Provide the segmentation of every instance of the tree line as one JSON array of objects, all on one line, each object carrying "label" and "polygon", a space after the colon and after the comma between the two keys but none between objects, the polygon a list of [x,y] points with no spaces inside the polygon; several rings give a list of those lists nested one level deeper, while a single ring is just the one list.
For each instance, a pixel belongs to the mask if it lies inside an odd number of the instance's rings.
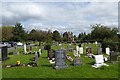
[{"label": "tree line", "polygon": [[91,33],[87,34],[85,32],[83,33],[79,33],[79,35],[77,36],[72,34],[74,33],[70,32],[65,32],[62,34],[58,31],[56,30],[52,32],[51,30],[45,31],[41,30],[37,30],[33,29],[29,32],[24,30],[24,29],[21,23],[16,23],[15,26],[4,26],[0,27],[1,30],[2,28],[2,41],[14,41],[16,42],[21,41],[19,42],[26,41],[32,41],[47,42],[57,41],[58,42],[68,42],[72,40],[70,39],[74,39],[75,42],[79,42],[92,41],[110,41],[114,42],[120,40],[120,35],[116,33],[118,33],[118,28],[110,28],[107,26],[99,24],[91,25],[91,29],[92,29]]}]

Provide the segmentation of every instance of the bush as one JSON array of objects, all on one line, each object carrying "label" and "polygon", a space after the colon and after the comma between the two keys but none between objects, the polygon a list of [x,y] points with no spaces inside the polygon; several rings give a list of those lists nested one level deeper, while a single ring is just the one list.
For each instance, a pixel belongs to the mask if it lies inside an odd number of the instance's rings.
[{"label": "bush", "polygon": [[117,52],[120,51],[120,42],[102,42],[103,53],[104,51],[105,53],[105,48],[107,47],[111,48],[110,49],[111,52],[112,50]]},{"label": "bush", "polygon": [[49,44],[48,44],[44,46],[44,50],[50,50],[51,49],[51,45]]}]

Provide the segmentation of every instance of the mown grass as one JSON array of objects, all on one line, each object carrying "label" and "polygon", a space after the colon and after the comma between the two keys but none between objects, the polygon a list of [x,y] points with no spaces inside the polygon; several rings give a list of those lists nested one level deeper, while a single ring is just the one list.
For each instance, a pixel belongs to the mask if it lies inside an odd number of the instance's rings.
[{"label": "mown grass", "polygon": [[[118,63],[112,64],[108,62],[106,63],[110,65],[107,67],[102,67],[98,69],[96,69],[90,66],[94,63],[94,59],[86,57],[85,56],[85,47],[89,45],[88,44],[84,44],[86,45],[83,45],[84,49],[84,53],[81,57],[83,64],[79,66],[73,66],[68,60],[67,62],[68,68],[64,69],[57,70],[53,69],[53,66],[55,65],[50,64],[48,59],[47,58],[47,51],[45,50],[44,49],[39,59],[39,63],[38,67],[26,67],[28,66],[22,67],[7,68],[3,68],[2,71],[2,77],[5,78],[118,78]],[[22,64],[26,64],[31,61],[29,59],[33,57],[34,55],[35,54],[23,55],[23,49],[21,48],[17,50],[21,51],[19,55],[9,55],[10,59],[3,62],[3,65],[14,64],[15,64],[17,60],[20,60]],[[96,54],[97,54],[97,50],[98,46],[94,44],[90,44],[93,49],[93,53]],[[61,48],[62,47],[58,46],[53,45],[52,48],[53,49],[57,50]],[[69,53],[73,59],[74,57],[72,52],[68,51],[68,55]],[[63,46],[66,50],[68,46],[68,44],[65,44]],[[38,52],[38,47],[34,47],[33,51],[37,50]],[[75,45],[70,46],[74,48],[75,48]]]}]

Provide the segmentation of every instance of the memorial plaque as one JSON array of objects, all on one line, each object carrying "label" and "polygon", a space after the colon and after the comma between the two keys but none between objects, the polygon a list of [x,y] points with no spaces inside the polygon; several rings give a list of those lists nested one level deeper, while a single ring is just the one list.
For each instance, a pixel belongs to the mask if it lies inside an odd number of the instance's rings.
[{"label": "memorial plaque", "polygon": [[98,48],[98,55],[101,54],[102,54],[102,48]]},{"label": "memorial plaque", "polygon": [[65,50],[57,50],[59,51],[55,51],[55,64],[54,68],[56,69],[67,68],[68,66],[66,64],[66,57]]},{"label": "memorial plaque", "polygon": [[110,61],[111,63],[117,61],[117,55],[118,57],[117,52],[116,54],[113,50],[111,53],[110,51]]},{"label": "memorial plaque", "polygon": [[106,49],[106,54],[110,55],[110,48],[108,46]]},{"label": "memorial plaque", "polygon": [[75,62],[73,64],[75,65],[73,66],[78,66],[82,64],[82,59],[81,61],[80,57],[76,57],[73,62]]},{"label": "memorial plaque", "polygon": [[82,54],[83,54],[83,47],[80,47],[79,49],[79,53]]}]

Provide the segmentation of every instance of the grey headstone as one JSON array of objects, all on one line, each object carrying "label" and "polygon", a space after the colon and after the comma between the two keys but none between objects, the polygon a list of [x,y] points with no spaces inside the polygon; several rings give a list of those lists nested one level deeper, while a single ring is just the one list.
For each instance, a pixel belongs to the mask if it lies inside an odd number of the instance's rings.
[{"label": "grey headstone", "polygon": [[98,55],[101,54],[102,54],[102,48],[98,48]]},{"label": "grey headstone", "polygon": [[55,64],[54,68],[56,69],[67,68],[68,66],[66,64],[66,54],[65,50],[57,50],[59,51],[55,51]]},{"label": "grey headstone", "polygon": [[73,62],[74,62],[74,66],[78,66],[82,64],[82,60],[78,57],[76,57]]},{"label": "grey headstone", "polygon": [[38,54],[39,53],[35,52],[35,62],[38,66]]}]

